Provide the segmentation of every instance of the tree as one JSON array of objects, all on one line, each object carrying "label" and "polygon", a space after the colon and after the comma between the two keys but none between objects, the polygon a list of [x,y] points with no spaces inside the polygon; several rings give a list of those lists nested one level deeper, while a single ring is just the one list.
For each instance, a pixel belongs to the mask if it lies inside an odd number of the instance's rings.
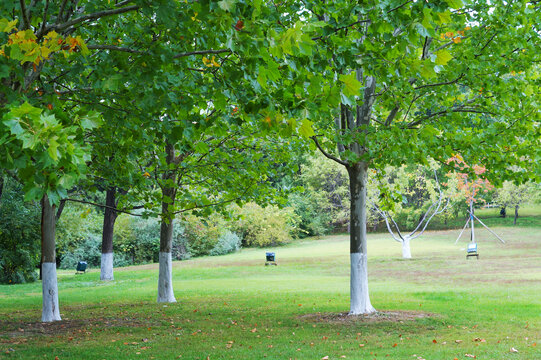
[{"label": "tree", "polygon": [[517,221],[518,215],[518,210],[520,205],[531,200],[533,195],[537,189],[537,185],[530,182],[518,185],[517,185],[510,181],[505,181],[500,189],[497,189],[497,193],[495,201],[501,206],[505,209],[507,207],[514,207],[514,224],[515,226]]},{"label": "tree", "polygon": [[14,172],[23,185],[26,200],[40,199],[42,207],[42,244],[43,302],[42,321],[46,322],[60,320],[56,271],[55,236],[55,211],[61,200],[66,197],[68,189],[84,176],[89,148],[84,140],[87,132],[99,125],[99,116],[91,113],[88,108],[67,107],[65,102],[59,99],[60,92],[70,88],[70,82],[78,78],[65,75],[80,75],[84,70],[84,56],[90,54],[85,42],[77,32],[84,32],[85,27],[92,29],[95,24],[101,24],[102,19],[139,9],[139,5],[130,5],[125,2],[114,4],[91,2],[32,2],[29,6],[26,1],[2,3],[0,7],[0,80],[3,85],[0,89],[0,115],[4,119],[0,125],[0,143],[4,149],[0,155],[0,165]]},{"label": "tree", "polygon": [[[344,166],[349,174],[351,201],[350,255],[351,259],[351,294],[350,315],[374,312],[368,292],[366,237],[366,190],[368,169],[382,169],[387,165],[400,165],[404,163],[426,163],[429,156],[442,163],[459,150],[469,163],[483,163],[490,171],[490,179],[516,176],[519,181],[528,177],[539,158],[539,138],[535,126],[539,113],[535,97],[529,97],[539,85],[539,78],[534,76],[531,66],[539,60],[540,33],[535,15],[539,10],[539,3],[525,1],[497,2],[448,0],[434,2],[384,1],[303,2],[298,12],[288,11],[288,27],[277,36],[276,45],[269,50],[292,73],[281,86],[290,89],[296,95],[282,100],[281,105],[305,120],[316,146],[330,159]],[[520,174],[512,174],[508,169],[513,163],[525,170]]]},{"label": "tree", "polygon": [[[402,254],[404,259],[411,259],[410,241],[417,238],[423,234],[433,217],[444,212],[449,204],[449,200],[445,198],[443,191],[441,190],[436,170],[434,170],[435,184],[439,193],[436,201],[433,201],[422,215],[419,220],[413,231],[407,234],[402,234],[398,224],[393,218],[389,211],[382,210],[375,203],[373,205],[377,212],[383,217],[389,233],[390,233],[394,240],[402,244]],[[393,224],[397,234],[393,232],[390,222]]]}]

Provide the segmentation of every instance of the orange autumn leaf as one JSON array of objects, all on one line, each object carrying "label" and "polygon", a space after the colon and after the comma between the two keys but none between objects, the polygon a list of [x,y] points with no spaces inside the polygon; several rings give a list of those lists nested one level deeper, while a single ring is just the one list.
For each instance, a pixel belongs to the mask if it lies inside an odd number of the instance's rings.
[{"label": "orange autumn leaf", "polygon": [[453,41],[456,45],[457,44],[461,42],[461,38],[459,37],[455,37],[454,39],[453,37]]}]

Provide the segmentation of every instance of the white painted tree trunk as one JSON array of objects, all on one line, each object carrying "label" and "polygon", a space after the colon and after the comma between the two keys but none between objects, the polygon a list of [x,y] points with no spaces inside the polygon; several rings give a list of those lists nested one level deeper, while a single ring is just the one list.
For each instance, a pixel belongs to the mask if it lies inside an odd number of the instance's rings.
[{"label": "white painted tree trunk", "polygon": [[60,321],[61,319],[59,311],[58,290],[56,267],[56,262],[44,262],[42,265],[42,297],[43,301],[42,312],[42,322]]},{"label": "white painted tree trunk", "polygon": [[404,259],[411,259],[410,240],[410,238],[405,236],[404,237],[404,238],[401,243],[402,243],[402,254]]},{"label": "white painted tree trunk", "polygon": [[158,295],[157,302],[166,302],[171,303],[176,302],[173,291],[172,280],[172,259],[171,252],[159,252],[159,268],[158,291]]},{"label": "white painted tree trunk", "polygon": [[105,281],[110,281],[114,280],[113,267],[113,262],[114,256],[112,252],[110,253],[102,253],[101,260],[101,265],[100,280]]},{"label": "white painted tree trunk", "polygon": [[362,253],[351,253],[350,256],[351,269],[350,284],[350,310],[349,315],[369,314],[377,311],[375,309],[371,304],[369,296],[367,266],[367,255]]},{"label": "white painted tree trunk", "polygon": [[366,221],[366,197],[367,169],[366,164],[360,163],[355,166],[349,167],[348,171],[350,179],[350,194],[351,198],[350,219],[350,266],[351,270],[350,277],[350,315],[369,314],[376,311],[372,306],[369,298],[367,268],[367,244]]}]

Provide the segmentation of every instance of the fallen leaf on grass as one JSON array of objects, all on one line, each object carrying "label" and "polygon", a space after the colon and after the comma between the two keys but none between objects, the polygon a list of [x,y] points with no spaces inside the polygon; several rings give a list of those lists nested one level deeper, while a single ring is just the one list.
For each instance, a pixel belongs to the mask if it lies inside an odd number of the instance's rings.
[{"label": "fallen leaf on grass", "polygon": [[455,343],[461,343],[464,341],[460,340],[455,340]]},{"label": "fallen leaf on grass", "polygon": [[471,354],[465,354],[466,357],[472,358],[476,358],[476,356]]},{"label": "fallen leaf on grass", "polygon": [[359,347],[364,347],[366,345],[364,344],[359,344]]},{"label": "fallen leaf on grass", "polygon": [[329,358],[329,356],[325,356],[320,359],[322,360],[328,360]]},{"label": "fallen leaf on grass", "polygon": [[511,348],[510,348],[509,352],[516,353],[518,353],[518,350],[513,347]]},{"label": "fallen leaf on grass", "polygon": [[435,344],[438,342],[436,341],[438,340],[434,339],[431,341]]}]

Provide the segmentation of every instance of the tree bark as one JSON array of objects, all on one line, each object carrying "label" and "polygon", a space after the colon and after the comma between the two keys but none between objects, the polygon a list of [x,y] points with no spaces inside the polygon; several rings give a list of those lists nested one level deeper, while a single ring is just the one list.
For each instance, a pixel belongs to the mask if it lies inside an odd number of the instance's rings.
[{"label": "tree bark", "polygon": [[404,235],[404,239],[402,241],[402,254],[404,259],[410,259],[412,258],[411,254],[410,245],[410,238],[405,236]]},{"label": "tree bark", "polygon": [[174,222],[174,214],[172,210],[174,204],[176,193],[174,186],[176,175],[175,170],[171,170],[169,165],[173,163],[175,158],[174,147],[168,143],[166,145],[166,162],[168,166],[168,170],[164,172],[162,178],[163,182],[162,189],[162,219],[160,233],[159,271],[158,288],[158,293],[157,302],[176,302],[174,295],[172,283],[172,258],[171,253]]},{"label": "tree bark", "polygon": [[42,280],[42,322],[49,322],[61,320],[59,311],[58,298],[58,289],[56,269],[55,236],[55,229],[56,223],[55,214],[56,206],[50,204],[47,195],[44,195],[41,202],[42,207],[41,228],[41,246],[42,254],[41,258]]},{"label": "tree bark", "polygon": [[1,201],[4,185],[4,179],[3,175],[0,174],[0,199]]},{"label": "tree bark", "polygon": [[370,301],[368,289],[367,262],[367,243],[366,220],[366,195],[367,173],[367,167],[365,163],[361,162],[347,167],[350,183],[350,257],[351,266],[350,287],[350,315],[369,314],[376,311],[372,306]]},{"label": "tree bark", "polygon": [[517,221],[518,215],[518,211],[519,205],[515,205],[515,213],[514,220],[514,224],[515,226]]},{"label": "tree bark", "polygon": [[118,214],[116,211],[116,187],[111,187],[106,190],[106,205],[104,217],[102,236],[102,248],[101,265],[100,280],[105,281],[109,281],[114,280],[113,267],[113,243],[114,227]]}]

